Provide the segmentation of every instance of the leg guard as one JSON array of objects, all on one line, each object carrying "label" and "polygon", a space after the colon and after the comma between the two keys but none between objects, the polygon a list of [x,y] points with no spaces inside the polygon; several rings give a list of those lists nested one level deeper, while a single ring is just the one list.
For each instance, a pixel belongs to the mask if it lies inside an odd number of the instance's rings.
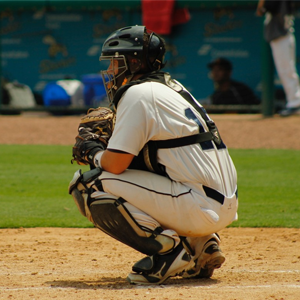
[{"label": "leg guard", "polygon": [[90,210],[95,226],[114,238],[138,251],[148,255],[152,255],[158,253],[170,252],[176,244],[172,238],[160,234],[163,230],[160,228],[150,232],[150,230],[145,228],[141,228],[131,215],[124,205],[124,200],[107,194],[104,194],[91,202],[90,206]]},{"label": "leg guard", "polygon": [[102,172],[100,168],[96,168],[83,174],[78,169],[69,185],[69,192],[72,196],[81,214],[86,217],[99,229],[112,237],[146,255],[152,255],[158,253],[167,253],[173,250],[175,246],[175,240],[168,236],[160,233],[164,230],[160,227],[153,230],[142,227],[138,224],[124,205],[125,200],[106,193],[101,190],[101,183],[97,178]]},{"label": "leg guard", "polygon": [[97,168],[82,174],[81,170],[79,170],[75,172],[74,176],[69,185],[69,194],[71,194],[74,200],[76,205],[83,216],[87,217],[90,222],[93,222],[90,212],[89,208],[88,203],[90,200],[90,195],[94,190],[91,186],[90,182],[91,183],[100,175],[102,171],[100,168]]}]

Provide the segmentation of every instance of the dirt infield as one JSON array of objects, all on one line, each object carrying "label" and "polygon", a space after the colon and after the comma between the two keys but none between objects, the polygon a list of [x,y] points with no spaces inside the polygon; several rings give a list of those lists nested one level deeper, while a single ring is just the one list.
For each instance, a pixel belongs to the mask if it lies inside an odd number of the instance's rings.
[{"label": "dirt infield", "polygon": [[[286,118],[282,118],[277,115],[271,118],[264,118],[260,115],[245,115],[234,114],[230,115],[211,115],[217,124],[223,139],[229,148],[244,148],[248,149],[255,148],[270,148],[293,149],[300,149],[300,139],[298,138],[300,130],[300,116],[293,116]],[[0,144],[48,144],[73,145],[76,132],[78,126],[79,116],[55,117],[40,113],[27,113],[20,116],[0,116]]]},{"label": "dirt infield", "polygon": [[300,290],[300,254],[299,249],[300,231],[295,229],[267,229],[229,228],[220,232],[223,241],[222,248],[226,256],[226,260],[222,268],[216,271],[211,279],[193,280],[184,280],[178,277],[168,279],[162,286],[138,286],[130,285],[125,279],[135,261],[143,256],[139,253],[105,235],[97,229],[33,228],[35,229],[6,229],[0,230],[0,250],[1,254],[0,263],[0,299],[66,299],[70,300],[81,299],[129,300],[133,299],[162,300],[188,299],[239,300],[258,300],[262,299],[283,300],[299,300]]},{"label": "dirt infield", "polygon": [[[139,286],[131,285],[126,281],[126,277],[135,261],[142,257],[141,254],[118,242],[94,228],[84,229],[40,228],[24,229],[0,229],[0,299],[62,299],[73,300],[82,299],[129,300],[133,299],[158,300],[188,299],[223,300],[258,300],[262,299],[281,300],[300,300],[300,229],[227,228],[221,231],[222,247],[226,260],[222,268],[216,271],[211,279],[195,280],[185,280],[179,277],[168,279],[162,286]],[[265,119],[258,115],[216,115],[212,117],[217,123],[223,138],[229,148],[269,148],[300,149],[300,141],[298,137],[300,130],[300,117],[296,116],[284,119],[277,117]],[[73,145],[79,116],[65,117],[56,117],[40,114],[28,114],[20,116],[0,116],[0,144],[50,144]],[[78,212],[78,218],[82,217]]]}]

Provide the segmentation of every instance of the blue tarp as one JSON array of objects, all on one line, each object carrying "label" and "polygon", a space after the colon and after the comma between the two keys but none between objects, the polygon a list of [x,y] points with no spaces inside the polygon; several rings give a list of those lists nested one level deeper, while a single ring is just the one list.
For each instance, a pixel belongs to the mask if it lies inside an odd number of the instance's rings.
[{"label": "blue tarp", "polygon": [[59,85],[55,82],[51,83],[48,83],[45,88],[43,92],[44,105],[47,106],[67,106],[71,104],[71,98],[67,93],[64,88]]}]

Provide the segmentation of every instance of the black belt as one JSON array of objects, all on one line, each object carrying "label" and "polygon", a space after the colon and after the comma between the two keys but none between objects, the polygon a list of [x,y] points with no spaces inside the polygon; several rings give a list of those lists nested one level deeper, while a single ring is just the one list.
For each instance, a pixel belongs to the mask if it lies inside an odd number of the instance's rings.
[{"label": "black belt", "polygon": [[[206,196],[215,200],[221,204],[222,206],[224,203],[225,196],[217,191],[213,189],[203,185],[204,192],[206,193]],[[235,195],[236,193],[236,197],[238,197],[238,194],[236,189]]]}]

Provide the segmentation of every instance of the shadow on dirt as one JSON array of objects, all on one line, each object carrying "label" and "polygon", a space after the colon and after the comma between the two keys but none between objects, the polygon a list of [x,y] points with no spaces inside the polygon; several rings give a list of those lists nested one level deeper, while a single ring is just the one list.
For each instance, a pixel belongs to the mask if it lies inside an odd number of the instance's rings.
[{"label": "shadow on dirt", "polygon": [[72,288],[81,290],[88,289],[103,289],[107,290],[112,289],[135,289],[133,288],[141,289],[145,288],[146,289],[150,287],[153,288],[159,288],[190,287],[196,288],[194,287],[212,286],[221,283],[221,280],[211,279],[192,279],[172,278],[168,279],[163,285],[136,285],[128,283],[125,278],[117,277],[118,278],[104,277],[98,280],[75,280],[49,281],[44,283],[49,285],[53,288]]}]

